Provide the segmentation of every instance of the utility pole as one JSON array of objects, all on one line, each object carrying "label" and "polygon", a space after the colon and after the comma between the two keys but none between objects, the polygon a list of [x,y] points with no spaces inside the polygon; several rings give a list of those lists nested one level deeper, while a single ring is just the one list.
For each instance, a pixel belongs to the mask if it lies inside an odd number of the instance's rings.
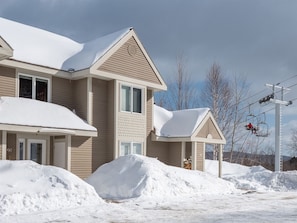
[{"label": "utility pole", "polygon": [[[261,104],[267,102],[271,102],[275,104],[275,172],[279,172],[282,170],[281,147],[281,105],[285,105],[287,106],[292,104],[292,101],[285,101],[284,98],[285,91],[289,91],[291,89],[287,88],[278,86],[279,85],[266,84],[266,86],[272,88],[273,93],[259,100],[260,105]],[[277,99],[276,94],[280,91],[280,99]],[[276,89],[280,90],[277,93],[276,90]]]}]

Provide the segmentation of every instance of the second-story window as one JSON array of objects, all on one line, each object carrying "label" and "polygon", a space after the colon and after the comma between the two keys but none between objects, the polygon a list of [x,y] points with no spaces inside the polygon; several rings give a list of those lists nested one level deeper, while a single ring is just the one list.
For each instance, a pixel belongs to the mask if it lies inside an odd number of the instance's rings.
[{"label": "second-story window", "polygon": [[48,79],[24,75],[19,75],[19,97],[29,98],[38,100],[43,101],[48,101],[48,87],[49,81]]},{"label": "second-story window", "polygon": [[122,85],[121,88],[121,111],[124,111],[136,113],[142,113],[143,90],[141,88],[131,87],[133,86]]}]

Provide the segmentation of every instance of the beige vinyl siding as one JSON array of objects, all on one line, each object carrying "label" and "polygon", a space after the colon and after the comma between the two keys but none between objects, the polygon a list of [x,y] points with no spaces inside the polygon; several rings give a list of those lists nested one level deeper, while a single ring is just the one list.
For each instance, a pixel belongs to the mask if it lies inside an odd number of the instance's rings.
[{"label": "beige vinyl siding", "polygon": [[7,136],[7,159],[10,160],[16,160],[16,134],[8,133]]},{"label": "beige vinyl siding", "polygon": [[71,148],[72,146],[71,155],[71,172],[75,174],[83,179],[87,178],[92,172],[92,138],[88,137],[72,136],[71,139]]},{"label": "beige vinyl siding", "polygon": [[73,107],[72,88],[72,81],[70,80],[56,77],[52,77],[52,102],[66,107],[72,110],[74,106]]},{"label": "beige vinyl siding", "polygon": [[204,162],[205,158],[204,143],[197,143],[197,147],[196,158],[197,163],[196,166],[197,170],[204,171]]},{"label": "beige vinyl siding", "polygon": [[[92,144],[93,139],[89,137],[85,137],[73,136],[71,139],[71,145],[72,149],[71,156],[71,171],[75,174],[84,179],[89,176],[92,172]],[[72,81],[73,86],[72,90],[73,96],[73,106],[77,115],[82,119],[87,120],[87,78],[76,80]]]},{"label": "beige vinyl siding", "polygon": [[150,139],[150,134],[153,129],[153,102],[154,104],[153,99],[153,94],[152,90],[147,90],[147,100],[146,104],[147,110],[146,108],[147,114],[146,112],[147,118],[147,135],[149,141]]},{"label": "beige vinyl siding", "polygon": [[169,158],[169,154],[170,150],[169,149],[170,143],[165,142],[161,142],[153,141],[149,140],[147,144],[147,156],[152,157],[158,158],[158,160],[167,164],[171,163],[170,162]]},{"label": "beige vinyl siding", "polygon": [[213,139],[220,139],[220,140],[222,139],[219,134],[214,124],[210,118],[209,118],[205,124],[202,128],[197,135],[197,137],[207,138],[208,134],[211,134]]},{"label": "beige vinyl siding", "polygon": [[192,154],[192,142],[186,142],[186,146],[185,157],[187,159],[191,158]]},{"label": "beige vinyl siding", "polygon": [[[114,152],[115,144],[114,146],[115,134],[115,91],[115,81],[109,81],[108,86],[108,124],[107,128],[108,132],[107,134],[108,136],[108,150],[107,154],[108,156],[108,160],[106,161],[111,161],[114,157]],[[99,132],[100,135],[100,130],[98,130]]]},{"label": "beige vinyl siding", "polygon": [[175,143],[170,143],[170,155],[169,153],[170,162],[169,164],[173,166],[181,167],[181,149],[182,145],[181,144],[183,143],[179,142],[173,142]]},{"label": "beige vinyl siding", "polygon": [[131,140],[135,139],[137,142],[140,138],[143,142],[146,138],[146,128],[145,130],[146,122],[146,116],[142,114],[135,114],[127,112],[119,112],[118,115],[118,136],[123,139],[128,138]]},{"label": "beige vinyl siding", "polygon": [[[141,49],[133,37],[131,37],[128,41],[121,46],[115,53],[100,66],[99,70],[113,73],[122,75],[128,77],[145,81],[157,84],[161,84],[161,82],[156,75],[154,71],[147,60]],[[131,55],[127,49],[132,48],[136,48],[136,55]]]},{"label": "beige vinyl siding", "polygon": [[93,125],[97,128],[98,132],[98,137],[93,137],[93,151],[92,155],[93,159],[92,166],[93,172],[101,165],[112,160],[113,158],[113,149],[109,147],[109,141],[110,137],[109,134],[114,134],[109,131],[109,126],[113,124],[108,122],[113,119],[113,115],[112,110],[110,113],[110,104],[113,104],[113,95],[114,94],[110,95],[111,91],[109,88],[111,87],[113,91],[113,86],[107,81],[97,79],[93,79],[93,87],[92,85],[93,93]]},{"label": "beige vinyl siding", "polygon": [[0,66],[0,96],[6,96],[15,97],[16,95],[16,73],[15,69],[6,67]]},{"label": "beige vinyl siding", "polygon": [[0,131],[0,160],[2,160],[2,131]]},{"label": "beige vinyl siding", "polygon": [[73,106],[77,115],[81,118],[85,120],[87,120],[87,79],[85,78],[83,79],[72,81],[73,83]]}]

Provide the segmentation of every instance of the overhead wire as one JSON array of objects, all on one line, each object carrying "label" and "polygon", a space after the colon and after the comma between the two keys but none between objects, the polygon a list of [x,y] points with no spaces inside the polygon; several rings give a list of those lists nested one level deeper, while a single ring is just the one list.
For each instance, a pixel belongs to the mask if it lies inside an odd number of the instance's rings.
[{"label": "overhead wire", "polygon": [[[279,85],[295,78],[297,78],[297,75],[293,75],[288,78],[277,83],[276,85]],[[253,102],[248,104],[248,105],[244,107],[239,110],[240,111],[247,108],[252,106],[253,105],[258,103],[260,101],[258,100]],[[253,97],[267,90],[264,89],[247,98],[248,99]],[[287,87],[290,88],[297,86],[297,83],[295,83],[289,86]],[[269,103],[265,103],[265,104],[262,105],[265,106],[269,105]],[[274,93],[278,93],[282,90],[279,90]],[[241,103],[245,101],[246,99],[239,102],[240,103]],[[290,101],[292,101],[297,100],[297,98],[294,99]],[[274,108],[272,108],[267,111],[270,111]]]}]

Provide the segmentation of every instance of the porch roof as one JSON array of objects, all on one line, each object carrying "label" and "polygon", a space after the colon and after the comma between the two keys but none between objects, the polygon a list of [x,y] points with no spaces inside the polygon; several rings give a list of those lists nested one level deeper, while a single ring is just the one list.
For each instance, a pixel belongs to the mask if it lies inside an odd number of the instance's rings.
[{"label": "porch roof", "polygon": [[97,129],[84,121],[75,114],[65,107],[51,103],[34,100],[25,98],[9,97],[0,97],[0,130],[18,131],[27,132],[34,132],[38,134],[47,134],[51,135],[56,134],[70,135],[91,136],[97,136]]},{"label": "porch roof", "polygon": [[209,111],[209,108],[204,108],[190,109],[174,111],[169,111],[161,107],[154,105],[154,121],[155,133],[157,136],[168,137],[191,137],[197,128]]},{"label": "porch roof", "polygon": [[165,109],[158,106],[154,105],[154,131],[152,135],[152,141],[179,142],[201,142],[213,144],[227,144],[223,134],[216,123],[213,117],[209,108],[202,108],[188,109],[176,111],[169,111]]}]

